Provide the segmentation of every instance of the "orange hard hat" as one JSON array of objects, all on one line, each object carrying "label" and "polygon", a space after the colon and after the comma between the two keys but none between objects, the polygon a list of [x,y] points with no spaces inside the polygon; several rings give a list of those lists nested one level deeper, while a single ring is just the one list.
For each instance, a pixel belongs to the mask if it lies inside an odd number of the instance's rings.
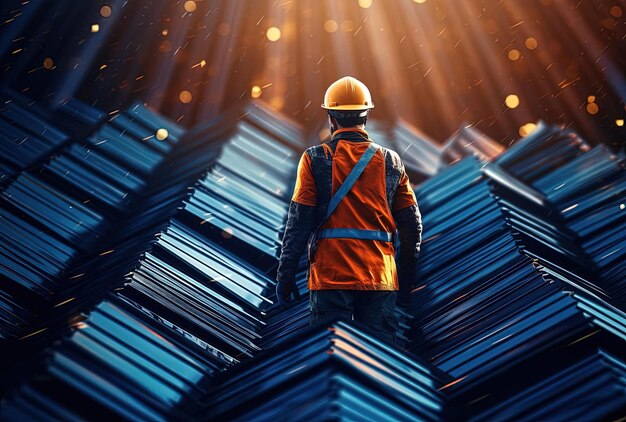
[{"label": "orange hard hat", "polygon": [[329,86],[324,97],[324,101],[321,107],[328,110],[347,111],[354,111],[372,109],[374,105],[371,98],[371,94],[365,84],[355,78],[350,76],[346,76],[338,80]]}]

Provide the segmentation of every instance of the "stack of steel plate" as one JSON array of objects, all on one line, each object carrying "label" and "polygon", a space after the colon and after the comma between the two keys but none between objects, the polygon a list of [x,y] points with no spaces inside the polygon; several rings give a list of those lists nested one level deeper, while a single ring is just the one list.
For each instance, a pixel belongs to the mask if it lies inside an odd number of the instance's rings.
[{"label": "stack of steel plate", "polygon": [[0,413],[5,420],[98,420],[107,419],[144,420],[179,420],[192,411],[200,408],[193,404],[204,395],[203,380],[211,376],[218,366],[209,356],[194,348],[178,342],[174,330],[169,330],[113,296],[99,303],[86,320],[75,322],[72,334],[53,348],[45,364],[32,379],[20,386]]},{"label": "stack of steel plate", "polygon": [[[497,196],[506,196],[500,199],[508,219],[518,233],[525,253],[541,262],[552,275],[570,281],[580,288],[626,310],[624,281],[626,274],[625,256],[626,250],[623,233],[626,228],[626,215],[623,196],[626,189],[626,173],[620,158],[601,146],[592,149],[574,132],[561,130],[554,126],[540,125],[537,131],[513,146],[495,161],[502,169],[491,167],[499,176],[491,179],[507,179],[503,184],[496,181],[496,185],[510,187],[496,190]],[[521,189],[540,199],[538,206],[509,207],[507,196],[514,198]],[[511,174],[522,179],[516,182]],[[511,191],[512,181],[517,186]]]},{"label": "stack of steel plate", "polygon": [[564,224],[564,228],[575,235],[577,243],[591,262],[591,270],[598,278],[599,287],[610,297],[614,305],[626,311],[626,236],[626,171],[618,159],[603,146],[598,146],[534,182],[534,186],[546,196],[558,213]]},{"label": "stack of steel plate", "polygon": [[447,139],[441,151],[441,162],[450,164],[455,163],[468,156],[476,156],[485,160],[490,160],[498,156],[505,148],[499,143],[488,137],[488,136],[464,122],[459,127],[457,131]]},{"label": "stack of steel plate", "polygon": [[507,398],[497,405],[467,420],[474,422],[487,420],[494,421],[502,421],[517,420],[522,421],[557,420],[619,420],[624,414],[624,389],[626,385],[626,365],[612,354],[598,350],[574,364],[557,372],[538,383],[528,386],[517,394]]},{"label": "stack of steel plate", "polygon": [[537,124],[536,129],[527,136],[518,140],[492,161],[521,180],[531,185],[536,179],[553,171],[579,155],[590,149],[589,144],[572,130],[567,130],[555,125],[550,125],[540,120]]},{"label": "stack of steel plate", "polygon": [[[150,250],[137,260],[136,269],[129,274],[126,286],[98,306],[86,319],[73,324],[74,335],[53,349],[54,355],[65,356],[81,342],[86,328],[95,336],[102,332],[118,331],[124,333],[127,325],[145,324],[150,327],[148,331],[176,344],[175,348],[193,351],[183,359],[193,361],[201,358],[201,365],[210,365],[211,371],[232,365],[260,351],[261,331],[265,326],[266,311],[271,308],[275,313],[273,276],[268,275],[276,268],[279,241],[278,235],[286,215],[290,186],[300,152],[290,147],[297,139],[289,124],[282,125],[284,139],[269,135],[269,128],[281,125],[278,119],[255,122],[253,116],[262,109],[256,106],[229,131],[209,130],[212,124],[217,130],[225,121],[215,121],[186,135],[188,143],[220,143],[221,157],[197,183],[194,190],[157,236]],[[93,355],[82,349],[76,358],[82,364],[65,376],[59,376],[56,363],[45,366],[45,373],[59,389],[82,387],[86,406],[64,407],[64,411],[76,412],[86,418],[94,417],[89,405],[100,403],[94,410],[107,403],[110,413],[127,417],[130,411],[141,409],[141,417],[160,419],[159,415],[180,416],[181,409],[193,406],[194,396],[159,401],[158,397],[145,397],[146,403],[131,403],[128,392],[112,391],[104,394],[100,379],[92,379],[87,373],[97,373],[112,385],[147,386],[161,382],[161,374],[153,361],[144,362],[141,347],[127,344],[122,335],[119,342],[109,342],[106,346],[106,359],[99,358],[105,351],[101,348]],[[43,385],[33,381],[13,394],[7,412],[31,412],[21,405],[32,395],[40,394],[40,400],[52,406],[55,398]],[[102,319],[103,308],[115,317]],[[128,356],[129,350],[138,352],[139,357]],[[217,137],[206,139],[205,133],[212,133]],[[269,183],[282,189],[266,189]],[[128,359],[128,365],[118,365]],[[109,302],[115,303],[113,312]],[[223,144],[224,136],[230,140]]]},{"label": "stack of steel plate", "polygon": [[[423,217],[424,231],[420,265],[410,307],[403,311],[398,345],[389,345],[354,321],[338,321],[327,327],[309,328],[304,256],[296,281],[303,299],[286,310],[275,304],[275,276],[284,224],[298,160],[306,145],[301,128],[258,101],[184,132],[138,104],[102,122],[82,104],[67,100],[53,111],[62,131],[71,131],[71,115],[80,112],[82,129],[57,146],[49,163],[42,156],[25,167],[17,165],[3,192],[3,270],[11,282],[1,295],[3,336],[42,352],[14,371],[24,373],[2,403],[1,417],[11,419],[95,419],[186,420],[351,419],[402,420],[611,419],[626,411],[623,352],[626,341],[626,316],[618,307],[623,290],[623,214],[614,213],[624,189],[624,172],[618,159],[601,148],[590,150],[574,133],[539,124],[537,131],[503,153],[489,153],[491,143],[475,131],[461,131],[443,154],[406,127],[371,126],[370,135],[377,142],[396,149],[426,181],[416,191]],[[153,138],[161,127],[170,133],[162,142]],[[545,154],[558,164],[534,165]],[[45,121],[50,115],[37,109],[36,117]]]},{"label": "stack of steel plate", "polygon": [[[493,406],[501,406],[506,397],[521,393],[522,388],[536,384],[586,359],[600,347],[618,355],[626,343],[626,317],[622,312],[597,296],[568,290],[574,283],[564,283],[565,276],[554,277],[521,253],[517,229],[543,243],[544,248],[532,247],[560,263],[568,252],[574,260],[578,250],[559,233],[560,228],[541,218],[549,208],[545,196],[490,163],[480,163],[468,158],[454,165],[423,184],[417,192],[424,220],[424,240],[418,277],[419,285],[413,295],[411,329],[404,334],[410,339],[409,348],[455,377],[457,382],[450,388],[452,401],[462,416],[480,414]],[[527,400],[517,407],[534,406],[534,401]],[[614,377],[612,388],[619,388],[619,377]],[[595,405],[601,406],[603,395],[597,395]],[[582,407],[571,413],[583,418]],[[553,414],[547,409],[545,415],[557,417],[556,407]],[[613,410],[607,411],[598,415],[610,415]],[[619,408],[624,409],[624,395]],[[582,394],[580,389],[571,394]]]},{"label": "stack of steel plate", "polygon": [[[147,248],[156,228],[162,225],[182,201],[190,182],[180,178],[174,170],[165,175],[161,170],[167,165],[179,166],[170,157],[172,149],[179,144],[182,129],[167,120],[157,116],[139,104],[135,104],[92,130],[93,134],[85,139],[80,138],[58,150],[49,161],[21,172],[2,192],[2,263],[1,268],[5,279],[0,300],[2,305],[1,334],[17,357],[5,370],[19,371],[18,360],[31,356],[31,347],[38,348],[66,330],[68,317],[102,298],[108,290],[123,283],[123,275],[132,270],[139,254]],[[73,102],[63,108],[73,107],[72,115],[85,114],[81,122],[91,121],[92,109],[82,104]],[[157,130],[168,131],[164,140],[154,140]],[[206,153],[201,167],[206,167],[211,155]]]},{"label": "stack of steel plate", "polygon": [[[2,299],[7,305],[3,319],[2,338],[22,336],[28,320],[44,302],[55,301],[57,292],[71,285],[72,281],[61,279],[75,257],[97,250],[134,195],[144,187],[145,179],[150,173],[136,174],[128,159],[140,160],[147,147],[142,144],[142,139],[134,139],[132,131],[123,141],[114,142],[122,129],[114,130],[112,122],[101,126],[98,133],[84,143],[76,142],[60,150],[47,162],[21,172],[2,192],[3,242],[3,273],[9,280]],[[57,133],[33,115],[24,113],[21,126],[40,127],[37,131],[53,134]],[[104,149],[118,153],[115,144],[126,151],[117,155],[107,154]],[[15,116],[16,111],[8,107],[3,114]],[[21,132],[20,126],[12,125],[6,129]],[[157,151],[150,151],[156,157],[162,157]],[[111,139],[102,135],[109,130]],[[176,139],[174,127],[171,143]]]},{"label": "stack of steel plate", "polygon": [[336,322],[329,326],[306,330],[285,340],[272,349],[218,377],[216,388],[207,393],[206,410],[197,416],[201,419],[250,421],[273,420],[416,420],[433,421],[440,420],[445,416],[443,392],[451,378],[419,358],[402,353],[396,348],[361,331],[358,325]]},{"label": "stack of steel plate", "polygon": [[[277,139],[250,122],[249,115],[256,116],[256,108],[251,108],[245,118],[239,120],[227,143],[223,147],[218,162],[197,185],[181,210],[171,219],[167,228],[161,232],[152,250],[146,254],[130,278],[130,283],[120,294],[138,304],[148,307],[163,319],[174,323],[182,329],[205,342],[205,348],[229,365],[251,356],[260,350],[261,335],[267,310],[273,308],[274,282],[272,272],[276,267],[280,244],[278,234],[286,217],[291,180],[299,157],[297,151],[289,147],[295,136],[286,134],[286,139]],[[265,123],[269,128],[273,123],[265,117]],[[274,126],[280,126],[280,122],[273,122]]]},{"label": "stack of steel plate", "polygon": [[11,179],[25,169],[32,167],[47,159],[50,155],[69,141],[69,136],[42,119],[25,106],[10,98],[4,97],[0,99],[2,105],[0,112],[0,134],[2,138],[0,145],[0,184],[4,185]]},{"label": "stack of steel plate", "polygon": [[411,182],[414,184],[418,184],[437,174],[441,165],[440,161],[441,153],[441,149],[436,142],[402,119],[399,119],[393,127],[393,138],[394,142],[392,148],[400,155]]}]

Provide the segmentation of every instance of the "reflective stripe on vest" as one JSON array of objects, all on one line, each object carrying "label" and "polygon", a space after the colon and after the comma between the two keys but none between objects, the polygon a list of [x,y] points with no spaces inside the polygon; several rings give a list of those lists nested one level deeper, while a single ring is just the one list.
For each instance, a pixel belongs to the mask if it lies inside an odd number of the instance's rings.
[{"label": "reflective stripe on vest", "polygon": [[321,231],[317,239],[332,238],[350,238],[366,240],[377,240],[387,242],[391,242],[393,239],[392,233],[388,232],[373,230],[347,228],[329,228]]}]

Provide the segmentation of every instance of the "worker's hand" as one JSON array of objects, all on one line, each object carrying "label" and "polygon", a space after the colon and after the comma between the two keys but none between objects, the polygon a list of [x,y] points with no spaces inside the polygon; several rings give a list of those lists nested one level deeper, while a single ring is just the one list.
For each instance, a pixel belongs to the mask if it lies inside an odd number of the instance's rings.
[{"label": "worker's hand", "polygon": [[[298,289],[295,283],[277,282],[276,289],[276,295],[279,302],[283,307],[288,307],[292,305],[294,301],[300,301],[300,294]],[[294,298],[292,301],[292,293]]]}]

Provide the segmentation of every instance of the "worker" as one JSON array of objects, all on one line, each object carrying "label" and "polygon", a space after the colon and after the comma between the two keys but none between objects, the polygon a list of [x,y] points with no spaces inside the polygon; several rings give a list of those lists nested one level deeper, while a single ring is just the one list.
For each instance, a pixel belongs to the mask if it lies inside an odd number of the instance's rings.
[{"label": "worker", "polygon": [[357,320],[392,342],[396,339],[397,321],[395,317],[396,304],[407,307],[414,284],[422,231],[421,216],[416,199],[403,164],[398,154],[373,142],[364,128],[367,120],[369,110],[374,107],[369,90],[361,81],[347,75],[331,84],[325,94],[322,108],[327,110],[331,133],[330,139],[326,142],[306,149],[299,161],[295,186],[290,203],[277,274],[276,295],[281,305],[288,307],[300,298],[295,275],[308,244],[307,284],[309,291],[310,325],[325,324],[336,319]]}]

